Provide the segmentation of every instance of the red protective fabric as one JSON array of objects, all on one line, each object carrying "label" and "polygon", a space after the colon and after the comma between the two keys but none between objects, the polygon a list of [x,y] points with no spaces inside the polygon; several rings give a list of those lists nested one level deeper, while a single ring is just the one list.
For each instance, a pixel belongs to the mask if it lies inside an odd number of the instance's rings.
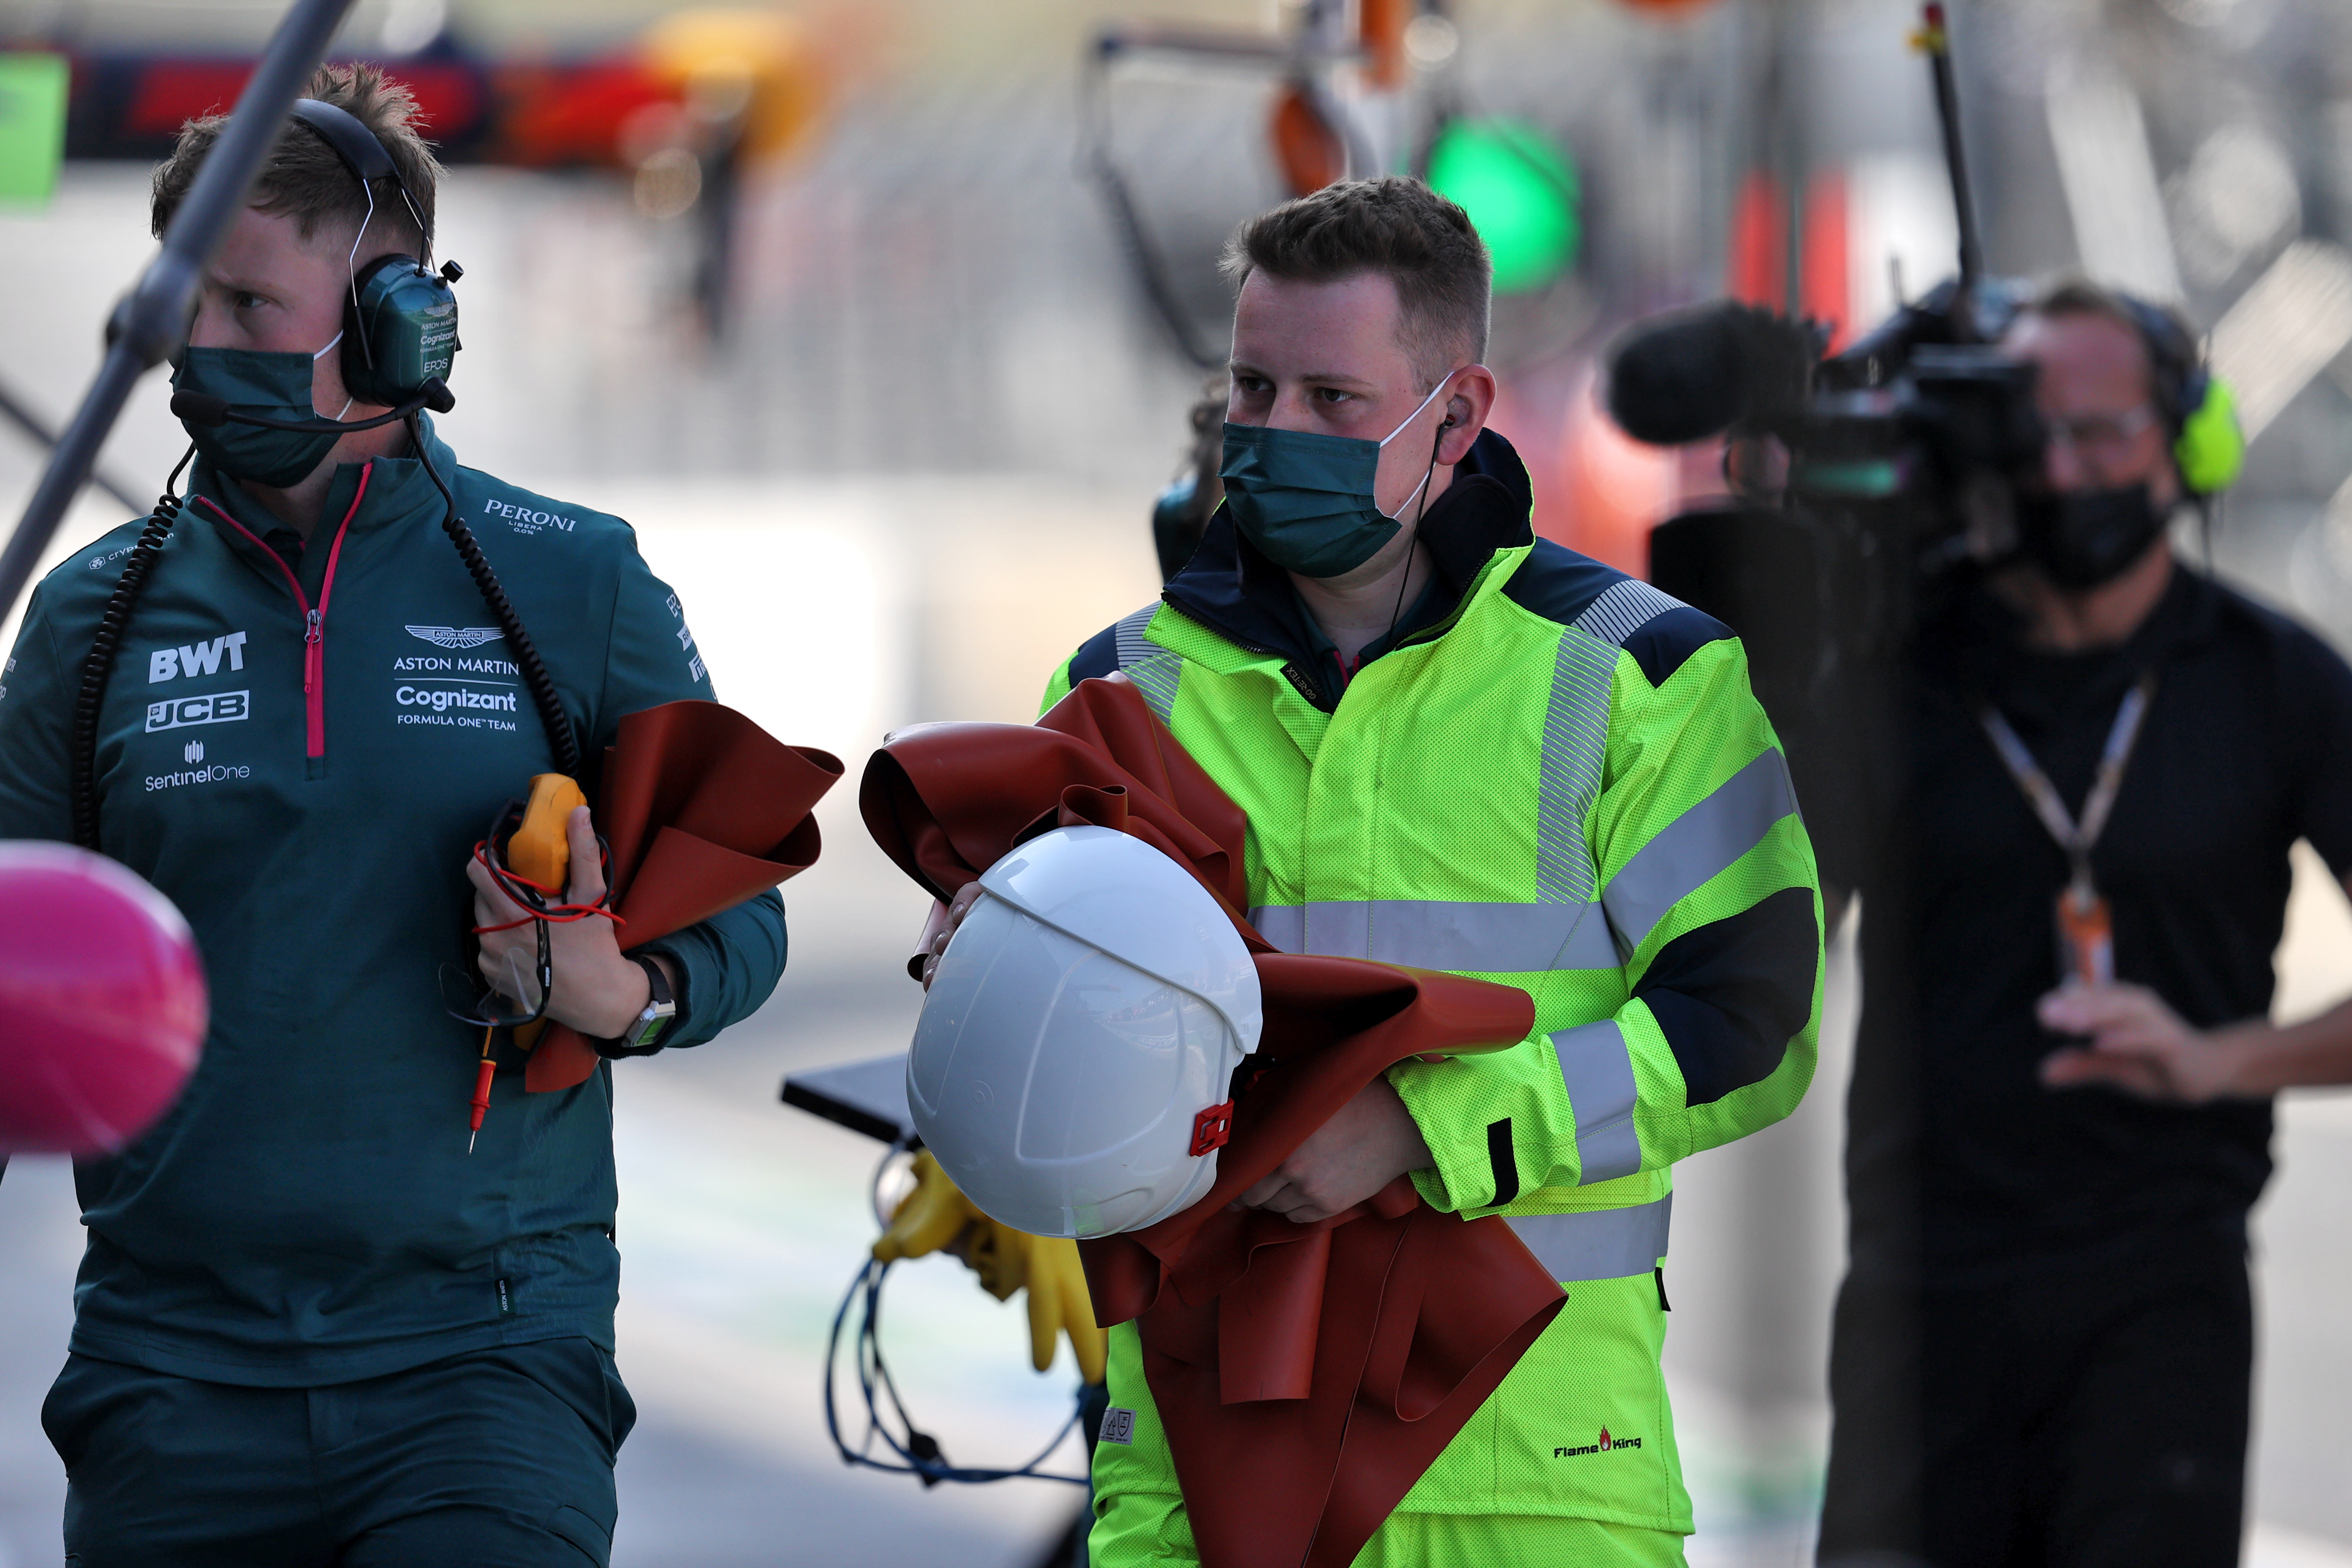
[{"label": "red protective fabric", "polygon": [[[1266,1022],[1210,1195],[1144,1231],[1080,1243],[1095,1311],[1104,1325],[1135,1321],[1203,1568],[1344,1568],[1561,1308],[1559,1287],[1500,1219],[1463,1220],[1428,1209],[1404,1177],[1355,1209],[1311,1226],[1225,1205],[1279,1165],[1318,1127],[1388,1067],[1409,1058],[1504,1048],[1524,1038],[1534,1020],[1531,998],[1516,988],[1365,961],[1276,953],[1234,913],[1257,963]],[[1129,831],[1172,856],[1234,911],[1244,906],[1243,814],[1176,742],[1128,681],[1086,680],[1035,725],[936,724],[898,733],[868,762],[860,811],[885,852],[937,897],[950,898],[1019,842],[1050,827],[1086,822]]]},{"label": "red protective fabric", "polygon": [[[594,816],[611,848],[611,874],[624,950],[635,948],[709,918],[787,879],[816,862],[822,845],[812,808],[843,774],[843,763],[827,752],[778,742],[745,716],[716,702],[681,700],[624,717],[604,759]],[[586,1079],[599,1061],[593,1047],[574,1030],[555,1023],[541,1036],[529,1059],[525,1086],[534,1093],[569,1089]]]}]

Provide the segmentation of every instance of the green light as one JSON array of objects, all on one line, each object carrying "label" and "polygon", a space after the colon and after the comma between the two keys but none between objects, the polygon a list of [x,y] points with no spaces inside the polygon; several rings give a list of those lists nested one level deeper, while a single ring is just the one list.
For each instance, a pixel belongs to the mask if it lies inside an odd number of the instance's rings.
[{"label": "green light", "polygon": [[62,153],[68,82],[68,62],[59,55],[0,51],[0,203],[45,203],[54,189]]},{"label": "green light", "polygon": [[1465,208],[1488,248],[1493,263],[1495,290],[1500,294],[1542,289],[1575,261],[1580,239],[1579,177],[1567,153],[1547,132],[1524,121],[1466,119],[1447,124],[1433,147],[1428,164],[1428,184]]}]

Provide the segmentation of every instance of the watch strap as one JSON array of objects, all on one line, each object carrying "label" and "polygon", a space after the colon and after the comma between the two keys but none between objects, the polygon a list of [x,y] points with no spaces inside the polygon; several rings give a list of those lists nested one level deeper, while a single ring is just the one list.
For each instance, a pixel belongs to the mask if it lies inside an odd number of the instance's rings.
[{"label": "watch strap", "polygon": [[659,965],[648,954],[627,954],[630,959],[646,972],[649,984],[648,1004],[622,1036],[592,1040],[600,1057],[614,1058],[652,1054],[663,1048],[667,1036],[675,1026],[682,1009]]}]

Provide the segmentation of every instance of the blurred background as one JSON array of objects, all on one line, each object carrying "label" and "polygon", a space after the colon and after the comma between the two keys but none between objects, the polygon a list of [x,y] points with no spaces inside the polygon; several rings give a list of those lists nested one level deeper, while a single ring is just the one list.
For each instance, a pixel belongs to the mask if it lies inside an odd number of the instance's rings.
[{"label": "blurred background", "polygon": [[[723,697],[783,737],[861,760],[888,727],[924,718],[1026,719],[1054,663],[1157,591],[1152,503],[1192,463],[1191,409],[1223,352],[1227,300],[1213,262],[1236,221],[1345,169],[1421,169],[1468,206],[1498,258],[1496,424],[1529,461],[1541,532],[1638,572],[1648,525],[1718,486],[1716,454],[1637,447],[1592,402],[1599,349],[1637,314],[1733,292],[1862,329],[1950,271],[1955,224],[1906,0],[813,0],[787,9],[693,10],[641,0],[359,0],[336,53],[383,59],[414,86],[449,161],[438,249],[464,262],[465,349],[444,431],[467,463],[635,521],[647,558],[680,591]],[[1068,1523],[1076,1489],[1039,1481],[932,1489],[839,1465],[817,1405],[825,1329],[874,1230],[866,1184],[877,1146],[775,1102],[785,1072],[900,1049],[919,999],[902,973],[924,902],[868,845],[845,786],[824,808],[825,863],[790,888],[792,968],[761,1015],[704,1049],[620,1065],[622,1363],[644,1415],[622,1458],[617,1564],[1033,1563]],[[2345,642],[2352,626],[2352,10],[2336,0],[1958,0],[1951,17],[1991,269],[2036,276],[2074,268],[2186,306],[2239,391],[2252,458],[2210,542],[2216,569]],[[185,117],[228,105],[280,7],[271,0],[0,0],[0,497],[14,515],[43,457],[26,427],[62,418],[95,368],[103,312],[147,258],[146,172]],[[1803,1562],[1825,1449],[1828,1306],[1843,1250],[1836,1172],[1854,994],[1850,933],[1838,949],[1822,1071],[1797,1118],[1681,1169],[1668,1363],[1699,1523],[1695,1564]],[[2339,1307],[2352,1283],[2352,1103],[2308,1094],[2285,1104],[2273,1193],[2260,1212],[2262,1332],[2252,1562],[2352,1564],[2352,1339]],[[63,1352],[79,1235],[65,1166],[22,1160],[0,1187],[0,1568],[56,1562],[63,1480],[36,1415]],[[937,1257],[894,1273],[887,1338],[902,1393],[959,1464],[1016,1463],[1066,1418],[1075,1372],[1030,1373],[1023,1319]],[[2302,875],[2280,964],[2282,1016],[2314,1012],[2352,989],[2352,920],[2324,872]],[[185,442],[149,377],[100,462],[142,510]],[[58,557],[131,511],[93,489],[60,536]]]}]

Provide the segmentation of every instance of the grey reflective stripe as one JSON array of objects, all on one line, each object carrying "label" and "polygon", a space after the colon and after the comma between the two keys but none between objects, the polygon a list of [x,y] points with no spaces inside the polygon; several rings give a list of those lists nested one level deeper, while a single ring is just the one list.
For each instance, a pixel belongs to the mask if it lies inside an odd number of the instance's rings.
[{"label": "grey reflective stripe", "polygon": [[1682,606],[1682,603],[1643,581],[1630,578],[1616,584],[1601,595],[1570,624],[1609,646],[1620,647],[1628,637],[1659,615]]},{"label": "grey reflective stripe", "polygon": [[1580,1185],[1635,1173],[1641,1167],[1641,1150],[1633,1112],[1638,1095],[1628,1044],[1615,1021],[1605,1019],[1550,1034],[1574,1116]]},{"label": "grey reflective stripe", "polygon": [[1578,904],[1591,900],[1595,882],[1585,826],[1600,786],[1617,649],[1571,627],[1561,633],[1545,716],[1538,797],[1538,895],[1546,903]]},{"label": "grey reflective stripe", "polygon": [[1653,837],[1615,876],[1601,895],[1622,952],[1630,956],[1675,905],[1742,858],[1778,822],[1798,810],[1785,760],[1778,749],[1768,749]]},{"label": "grey reflective stripe", "polygon": [[1432,969],[1486,973],[1527,973],[1565,969],[1616,969],[1621,962],[1606,920],[1591,902],[1538,904],[1425,900],[1319,901],[1302,906],[1259,906],[1248,911],[1252,925],[1282,952],[1370,959]]},{"label": "grey reflective stripe", "polygon": [[1652,1273],[1667,1255],[1673,1194],[1653,1202],[1624,1208],[1507,1217],[1507,1224],[1558,1282],[1565,1283],[1607,1279]]},{"label": "grey reflective stripe", "polygon": [[1155,601],[1132,613],[1117,623],[1114,628],[1115,650],[1118,667],[1123,669],[1162,650],[1146,639],[1144,633],[1159,609],[1159,603]]},{"label": "grey reflective stripe", "polygon": [[1155,600],[1117,623],[1114,629],[1115,651],[1119,669],[1140,689],[1146,700],[1163,723],[1172,723],[1172,711],[1182,672],[1181,657],[1149,641],[1143,635],[1160,606]]}]

